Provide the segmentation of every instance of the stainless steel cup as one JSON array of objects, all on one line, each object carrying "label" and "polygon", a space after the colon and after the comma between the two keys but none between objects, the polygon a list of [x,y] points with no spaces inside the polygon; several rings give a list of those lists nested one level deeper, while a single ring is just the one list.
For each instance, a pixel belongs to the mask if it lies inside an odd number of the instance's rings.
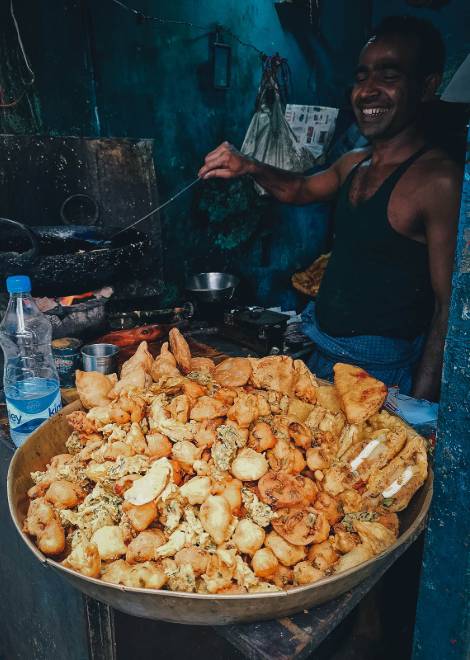
[{"label": "stainless steel cup", "polygon": [[116,373],[117,369],[117,357],[119,350],[119,348],[113,344],[101,343],[85,345],[81,351],[83,363],[83,369],[86,371],[97,371],[106,374]]}]

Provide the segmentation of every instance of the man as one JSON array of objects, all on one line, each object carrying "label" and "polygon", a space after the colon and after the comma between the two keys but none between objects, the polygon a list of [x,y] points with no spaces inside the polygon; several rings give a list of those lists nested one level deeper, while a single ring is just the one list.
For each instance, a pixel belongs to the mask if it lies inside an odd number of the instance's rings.
[{"label": "man", "polygon": [[432,99],[441,81],[444,62],[444,47],[439,32],[428,22],[411,17],[389,17],[380,24],[361,52],[351,95],[352,106],[360,129],[371,146],[347,153],[325,171],[308,177],[280,170],[245,157],[226,142],[207,155],[199,176],[229,178],[248,174],[280,201],[295,204],[336,199],[333,252],[322,282],[316,303],[307,310],[307,330],[317,347],[308,365],[320,376],[330,377],[334,361],[348,361],[358,364],[389,384],[399,384],[401,392],[432,400],[438,400],[451,285],[451,280],[460,195],[461,172],[444,152],[427,143],[420,129],[420,116],[425,102]]}]

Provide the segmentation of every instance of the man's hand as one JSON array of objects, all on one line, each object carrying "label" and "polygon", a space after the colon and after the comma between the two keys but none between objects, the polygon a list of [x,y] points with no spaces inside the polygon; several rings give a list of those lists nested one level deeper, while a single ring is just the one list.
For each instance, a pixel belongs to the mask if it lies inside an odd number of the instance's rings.
[{"label": "man's hand", "polygon": [[228,179],[237,177],[254,172],[254,161],[248,157],[244,156],[232,145],[228,142],[224,142],[206,156],[204,165],[200,170],[198,174],[200,178],[207,179],[215,177]]}]

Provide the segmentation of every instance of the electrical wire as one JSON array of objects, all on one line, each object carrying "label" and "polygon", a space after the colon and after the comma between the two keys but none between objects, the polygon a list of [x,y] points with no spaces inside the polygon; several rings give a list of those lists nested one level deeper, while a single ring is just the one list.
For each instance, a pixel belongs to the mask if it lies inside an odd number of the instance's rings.
[{"label": "electrical wire", "polygon": [[[214,27],[198,25],[189,21],[170,19],[148,15],[142,11],[129,6],[120,0],[110,0],[115,4],[119,6],[123,9],[135,15],[139,21],[151,21],[164,24],[182,25],[210,33],[214,31]],[[216,25],[215,31],[224,33],[229,37],[246,47],[250,48],[256,51],[260,56],[265,57],[265,53],[253,44],[244,41],[228,28],[221,25]]]},{"label": "electrical wire", "polygon": [[10,0],[10,13],[16,30],[18,42],[26,67],[30,75],[30,79],[27,81],[22,81],[23,89],[19,96],[15,99],[13,101],[5,102],[2,88],[0,88],[0,109],[6,109],[14,107],[20,103],[20,102],[26,94],[27,88],[34,84],[35,80],[35,74],[30,65],[23,43],[19,27],[14,10],[13,0]]}]

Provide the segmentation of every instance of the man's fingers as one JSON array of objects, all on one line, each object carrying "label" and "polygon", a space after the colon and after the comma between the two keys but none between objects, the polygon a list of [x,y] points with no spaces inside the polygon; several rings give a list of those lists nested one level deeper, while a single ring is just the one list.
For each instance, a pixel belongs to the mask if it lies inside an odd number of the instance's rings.
[{"label": "man's fingers", "polygon": [[204,164],[197,175],[202,178],[209,178],[213,177],[226,178],[231,178],[237,175],[230,169],[231,161],[232,147],[228,142],[224,142],[215,149],[207,154],[205,158]]},{"label": "man's fingers", "polygon": [[206,159],[207,160],[219,155],[220,153],[224,153],[228,151],[230,151],[230,146],[228,142],[224,142],[215,149],[207,154]]},{"label": "man's fingers", "polygon": [[223,178],[227,179],[235,177],[234,173],[227,169],[223,169],[219,168],[220,169],[214,169],[210,170],[207,174],[203,175],[203,178],[206,180],[210,178]]},{"label": "man's fingers", "polygon": [[206,164],[213,164],[218,162],[223,163],[227,162],[230,157],[230,151],[224,148],[219,148],[219,149],[206,156],[205,161]]},{"label": "man's fingers", "polygon": [[229,169],[229,164],[227,156],[224,152],[223,154],[217,156],[210,159],[206,159],[205,165],[201,169],[200,174],[202,175],[206,172],[210,170],[223,168],[224,169]]}]

